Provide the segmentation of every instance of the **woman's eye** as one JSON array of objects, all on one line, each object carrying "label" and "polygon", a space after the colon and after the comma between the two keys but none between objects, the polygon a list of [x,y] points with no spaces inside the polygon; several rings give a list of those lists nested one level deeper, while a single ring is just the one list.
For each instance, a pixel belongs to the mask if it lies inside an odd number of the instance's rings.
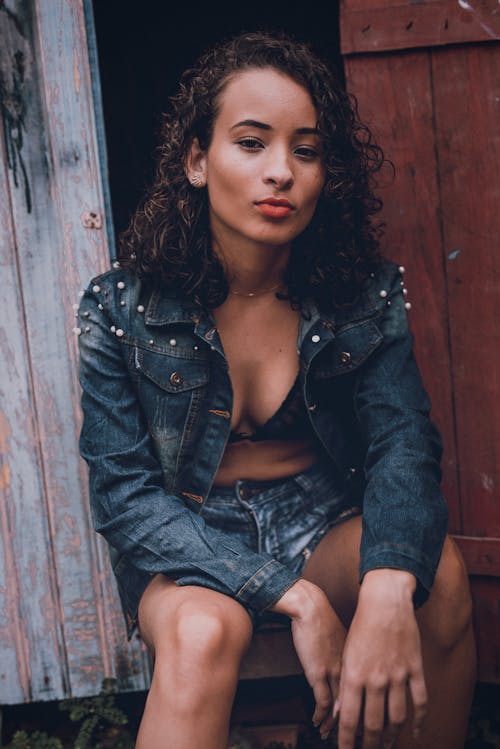
[{"label": "woman's eye", "polygon": [[256,150],[263,147],[262,143],[256,139],[252,138],[245,138],[238,141],[238,145],[239,145],[248,150]]},{"label": "woman's eye", "polygon": [[319,157],[319,152],[315,148],[304,146],[296,148],[295,153],[301,157],[309,159],[315,159]]}]

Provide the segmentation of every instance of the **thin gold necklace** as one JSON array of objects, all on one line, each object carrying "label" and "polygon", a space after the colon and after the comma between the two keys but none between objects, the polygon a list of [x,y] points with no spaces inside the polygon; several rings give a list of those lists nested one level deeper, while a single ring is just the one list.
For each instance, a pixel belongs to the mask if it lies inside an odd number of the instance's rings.
[{"label": "thin gold necklace", "polygon": [[253,297],[262,295],[276,290],[281,286],[282,282],[281,281],[271,287],[260,291],[250,292],[243,292],[234,290],[230,288],[229,290],[232,294],[245,297]]}]

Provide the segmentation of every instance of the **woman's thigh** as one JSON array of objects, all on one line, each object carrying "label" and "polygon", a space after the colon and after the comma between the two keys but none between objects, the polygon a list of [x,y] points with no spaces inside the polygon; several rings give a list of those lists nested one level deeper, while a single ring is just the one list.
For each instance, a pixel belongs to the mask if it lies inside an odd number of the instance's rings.
[{"label": "woman's thigh", "polygon": [[316,547],[307,561],[302,572],[302,577],[316,584],[322,588],[345,626],[349,626],[356,608],[359,590],[358,573],[359,565],[362,517],[358,515],[345,521],[329,530]]},{"label": "woman's thigh", "polygon": [[[355,612],[359,591],[359,569],[362,522],[361,516],[357,516],[331,529],[315,549],[303,570],[303,577],[317,584],[323,589],[345,626],[348,627]],[[446,536],[433,586],[427,602],[415,613],[422,637],[433,641],[440,647],[451,647],[460,637],[470,623],[471,603],[468,579],[465,565],[457,546],[451,537]]]}]

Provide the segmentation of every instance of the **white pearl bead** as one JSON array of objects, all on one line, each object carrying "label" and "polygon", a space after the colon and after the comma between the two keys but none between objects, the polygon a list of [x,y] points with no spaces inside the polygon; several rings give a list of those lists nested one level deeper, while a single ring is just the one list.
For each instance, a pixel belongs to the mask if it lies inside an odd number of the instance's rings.
[{"label": "white pearl bead", "polygon": [[82,331],[80,327],[75,327],[74,329],[73,327],[73,332],[78,335],[79,335],[83,332]]},{"label": "white pearl bead", "polygon": [[117,329],[116,332],[116,336],[121,337],[124,335],[124,331],[121,329]]},{"label": "white pearl bead", "polygon": [[88,318],[90,316],[90,312],[88,311],[84,311],[83,313],[83,317]]},{"label": "white pearl bead", "polygon": [[76,312],[79,310],[79,305],[80,304],[76,303],[72,305],[72,309]]},{"label": "white pearl bead", "polygon": [[100,290],[100,286],[96,284],[92,287],[92,291],[95,293],[98,293]]},{"label": "white pearl bead", "polygon": [[387,292],[386,290],[382,290],[379,292],[379,296],[382,298],[388,297],[387,296]]},{"label": "white pearl bead", "polygon": [[406,273],[405,272],[405,267],[401,265],[400,267],[399,265],[399,272],[402,274]]},{"label": "white pearl bead", "polygon": [[137,310],[139,313],[143,313],[145,308],[144,307],[143,305],[139,305],[137,306]]},{"label": "white pearl bead", "polygon": [[85,332],[90,332],[91,328],[88,326],[85,327]]},{"label": "white pearl bead", "polygon": [[122,289],[126,288],[125,287],[125,283],[123,281],[119,281],[118,283],[117,281],[117,288]]},{"label": "white pearl bead", "polygon": [[171,338],[173,339],[170,339],[169,344],[174,347],[177,345],[177,342],[175,338]]},{"label": "white pearl bead", "polygon": [[119,269],[120,268],[120,264],[119,261],[115,261],[112,263],[112,267],[115,269]]},{"label": "white pearl bead", "polygon": [[149,339],[148,343],[151,345],[155,344],[154,343],[154,340],[153,339]]},{"label": "white pearl bead", "polygon": [[406,295],[408,294],[408,290],[405,288],[403,288],[402,291],[403,295],[407,296]]},{"label": "white pearl bead", "polygon": [[410,310],[412,307],[412,306],[410,302],[406,302],[405,304],[405,308],[406,310]]},{"label": "white pearl bead", "polygon": [[120,302],[120,306],[122,306],[122,307],[126,305],[124,304],[126,304],[124,300],[121,300]]},{"label": "white pearl bead", "polygon": [[194,345],[193,348],[194,351],[198,351],[199,350],[199,346],[198,345]]},{"label": "white pearl bead", "polygon": [[116,328],[113,324],[110,328],[111,332],[115,333],[116,332]]},{"label": "white pearl bead", "polygon": [[102,311],[104,309],[102,304],[100,302],[98,305],[98,309]]},{"label": "white pearl bead", "polygon": [[319,335],[315,334],[316,335],[313,335],[311,339],[313,343],[317,343],[321,340]]}]

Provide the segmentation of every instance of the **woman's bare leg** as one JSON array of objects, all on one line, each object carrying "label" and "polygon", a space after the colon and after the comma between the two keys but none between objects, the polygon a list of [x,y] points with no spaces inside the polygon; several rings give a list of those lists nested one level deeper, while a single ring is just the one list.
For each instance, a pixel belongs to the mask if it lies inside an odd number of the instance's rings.
[{"label": "woman's bare leg", "polygon": [[[471,621],[471,603],[468,580],[463,561],[453,540],[447,537],[431,594],[425,605],[415,613],[421,636],[423,660],[428,696],[427,718],[418,742],[412,738],[408,719],[396,745],[400,749],[463,749],[475,679],[476,657]],[[361,518],[357,517],[333,528],[317,547],[306,566],[303,576],[319,585],[325,592],[344,624],[348,626],[354,614],[359,590],[358,579],[359,553],[361,534]],[[409,693],[407,703],[411,704]]]},{"label": "woman's bare leg", "polygon": [[156,575],[142,596],[139,612],[139,624],[141,635],[155,660],[153,677],[137,739],[136,749],[192,749],[198,745],[208,749],[226,749],[227,745],[231,710],[237,684],[240,661],[250,642],[252,634],[251,620],[243,607],[232,599],[214,591],[196,586],[179,587],[162,575]]}]

